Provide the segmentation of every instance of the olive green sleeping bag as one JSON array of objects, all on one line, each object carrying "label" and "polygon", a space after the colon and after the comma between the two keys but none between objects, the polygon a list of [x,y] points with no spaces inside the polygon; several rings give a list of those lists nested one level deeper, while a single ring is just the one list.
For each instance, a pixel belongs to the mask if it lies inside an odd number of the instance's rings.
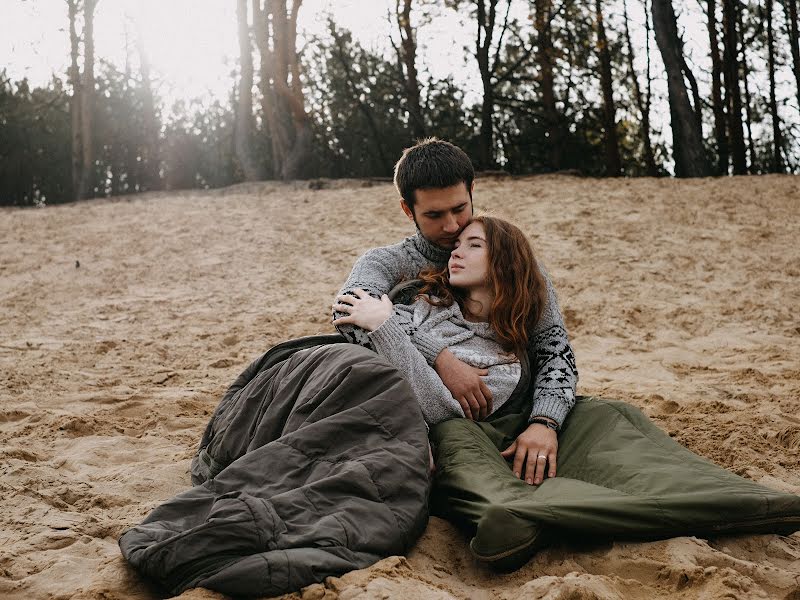
[{"label": "olive green sleeping bag", "polygon": [[437,466],[431,502],[432,513],[463,524],[475,532],[470,546],[476,557],[504,570],[520,566],[542,545],[562,534],[576,533],[600,539],[615,538],[651,539],[677,536],[759,532],[788,534],[800,529],[800,496],[775,491],[740,477],[687,450],[659,429],[638,408],[623,402],[590,397],[580,397],[559,434],[557,476],[534,487],[512,476],[509,464],[498,452],[508,447],[525,425],[525,412],[505,414],[481,423],[460,419],[447,421],[430,428]]}]

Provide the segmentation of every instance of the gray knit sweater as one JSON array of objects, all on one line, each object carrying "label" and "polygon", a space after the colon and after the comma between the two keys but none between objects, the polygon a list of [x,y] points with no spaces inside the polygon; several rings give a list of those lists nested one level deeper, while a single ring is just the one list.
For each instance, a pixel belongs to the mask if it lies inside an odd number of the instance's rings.
[{"label": "gray knit sweater", "polygon": [[488,375],[482,378],[493,395],[493,412],[500,408],[511,396],[521,376],[521,365],[516,355],[504,351],[498,342],[494,332],[488,323],[466,321],[457,303],[447,307],[433,306],[423,299],[418,299],[411,305],[396,305],[392,316],[379,327],[368,335],[377,353],[388,359],[409,381],[420,405],[426,422],[430,425],[452,418],[464,418],[464,412],[437,374],[413,344],[409,332],[423,332],[438,342],[445,344],[456,357],[471,366],[488,369]]},{"label": "gray knit sweater", "polygon": [[[575,391],[578,376],[573,353],[569,343],[553,286],[542,265],[539,264],[546,282],[548,302],[538,323],[530,334],[528,351],[532,370],[535,375],[531,417],[544,416],[551,418],[561,425],[575,402]],[[441,268],[446,265],[451,251],[435,246],[418,232],[397,244],[369,250],[357,260],[347,280],[338,294],[350,293],[354,288],[361,288],[377,298],[387,293],[400,281],[416,278],[421,270],[430,267]],[[399,313],[394,317],[407,328],[412,343],[431,366],[442,350],[449,344],[429,331],[414,330],[410,315]],[[362,329],[349,325],[341,325],[336,328],[350,342],[372,347],[369,336]],[[334,317],[343,316],[334,312]]]}]

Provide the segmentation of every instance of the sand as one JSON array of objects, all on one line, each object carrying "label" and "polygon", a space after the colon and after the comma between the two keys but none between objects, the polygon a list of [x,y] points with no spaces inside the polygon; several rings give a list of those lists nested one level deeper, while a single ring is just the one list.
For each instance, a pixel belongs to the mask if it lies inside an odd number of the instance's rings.
[{"label": "sand", "polygon": [[[0,598],[147,599],[160,597],[122,561],[115,539],[157,505],[189,486],[188,464],[208,418],[225,388],[252,358],[280,340],[332,330],[328,316],[331,299],[357,256],[369,247],[395,242],[412,231],[390,185],[346,180],[319,185],[263,183],[205,192],[173,192],[25,210],[0,209]],[[786,492],[800,491],[800,177],[780,176],[695,180],[607,180],[548,176],[478,181],[475,207],[513,220],[525,230],[556,283],[580,371],[579,393],[631,401],[689,449],[744,477]],[[682,537],[656,542],[553,546],[511,575],[495,575],[472,561],[462,532],[435,517],[407,557],[395,557],[300,592],[303,598],[491,598],[606,599],[629,598],[800,598],[800,534],[708,538]],[[182,598],[218,598],[214,593],[194,589]]]}]

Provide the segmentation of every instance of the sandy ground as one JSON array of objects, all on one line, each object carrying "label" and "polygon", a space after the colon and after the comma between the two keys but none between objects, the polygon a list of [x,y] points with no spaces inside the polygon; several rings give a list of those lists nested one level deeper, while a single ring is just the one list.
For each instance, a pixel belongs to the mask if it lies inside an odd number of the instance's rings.
[{"label": "sandy ground", "polygon": [[[115,539],[160,503],[189,486],[187,468],[203,428],[224,389],[250,360],[274,343],[297,336],[332,331],[327,314],[332,298],[356,257],[367,248],[396,241],[412,232],[390,186],[340,182],[313,191],[305,185],[251,184],[211,192],[173,193],[28,210],[0,209],[0,598],[148,599],[159,597],[121,559]],[[652,180],[600,180],[550,176],[478,182],[475,207],[512,219],[527,232],[555,281],[580,369],[579,393],[629,400],[688,448],[747,478],[789,493],[800,491],[800,177],[778,176],[690,181]],[[494,575],[471,560],[463,535],[443,520],[434,519],[408,557],[391,557],[372,567],[305,589],[302,598],[546,598],[550,599],[753,598],[800,599],[800,536],[766,535],[551,547],[512,575]],[[217,594],[195,589],[183,598],[216,598]]]}]

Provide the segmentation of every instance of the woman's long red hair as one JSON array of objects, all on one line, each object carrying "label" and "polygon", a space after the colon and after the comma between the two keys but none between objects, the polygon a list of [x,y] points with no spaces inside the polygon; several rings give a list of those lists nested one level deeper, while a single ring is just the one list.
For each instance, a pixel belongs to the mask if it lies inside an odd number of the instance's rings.
[{"label": "woman's long red hair", "polygon": [[[486,237],[489,260],[489,283],[494,296],[489,313],[489,323],[495,332],[502,347],[519,355],[525,352],[529,339],[529,335],[542,315],[547,299],[546,285],[529,242],[518,227],[499,218],[487,216],[479,216],[472,219],[472,223],[481,223]],[[439,306],[450,306],[456,301],[463,310],[466,291],[451,287],[449,280],[449,270],[446,266],[439,271],[428,270],[419,274],[424,284],[419,295],[426,294],[425,299],[432,304]]]}]

